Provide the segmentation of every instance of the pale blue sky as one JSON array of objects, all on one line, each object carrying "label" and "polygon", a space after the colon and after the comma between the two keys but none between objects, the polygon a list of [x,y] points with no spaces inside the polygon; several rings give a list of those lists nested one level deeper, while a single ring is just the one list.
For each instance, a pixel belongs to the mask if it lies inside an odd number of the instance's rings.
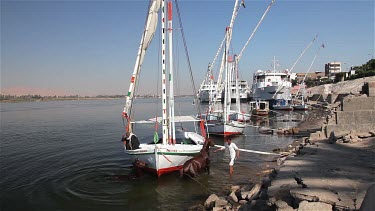
[{"label": "pale blue sky", "polygon": [[[148,4],[147,0],[131,1],[127,0],[105,1],[54,1],[1,1],[1,88],[24,87],[63,90],[69,93],[82,95],[93,94],[127,94],[128,87],[144,25]],[[353,1],[339,0],[334,1],[276,0],[245,52],[239,66],[242,79],[251,82],[253,72],[259,69],[269,69],[272,57],[276,56],[281,68],[290,68],[303,50],[317,33],[319,37],[295,68],[295,72],[306,72],[319,46],[324,43],[326,48],[322,49],[315,62],[312,71],[323,71],[325,62],[342,61],[345,69],[353,65],[361,65],[369,60],[374,53],[374,1],[357,0]],[[224,0],[216,1],[180,0],[179,4],[196,85],[200,83],[205,75],[208,63],[212,61],[223,38],[225,27],[229,24],[234,2],[233,0]],[[262,0],[253,1],[245,0],[246,8],[242,8],[236,20],[233,33],[232,48],[234,53],[239,53],[270,1]],[[139,89],[141,94],[148,93],[155,93],[158,61],[159,37],[157,33],[146,57],[142,72],[142,79]],[[183,77],[180,82],[182,89],[191,89],[186,79],[189,75],[180,73]],[[184,68],[185,59],[178,65]]]}]

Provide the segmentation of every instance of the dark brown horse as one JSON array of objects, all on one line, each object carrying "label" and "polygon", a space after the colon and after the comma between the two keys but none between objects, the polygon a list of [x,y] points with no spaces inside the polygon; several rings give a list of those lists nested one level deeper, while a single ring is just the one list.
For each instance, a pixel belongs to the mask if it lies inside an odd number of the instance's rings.
[{"label": "dark brown horse", "polygon": [[214,146],[214,142],[210,139],[206,139],[202,148],[202,149],[198,155],[191,159],[185,162],[183,166],[180,170],[180,177],[183,177],[183,175],[189,175],[190,177],[194,177],[199,173],[205,170],[209,173],[209,162],[210,164],[209,155],[209,148],[210,146]]}]

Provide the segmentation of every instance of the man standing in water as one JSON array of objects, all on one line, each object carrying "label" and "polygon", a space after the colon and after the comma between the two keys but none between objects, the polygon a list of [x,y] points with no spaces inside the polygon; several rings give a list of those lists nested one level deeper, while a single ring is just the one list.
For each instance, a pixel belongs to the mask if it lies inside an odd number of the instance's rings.
[{"label": "man standing in water", "polygon": [[219,150],[225,150],[223,149],[227,148],[229,149],[230,157],[231,158],[229,164],[229,174],[232,175],[234,171],[233,164],[234,166],[234,162],[238,157],[239,159],[239,149],[234,142],[233,144],[230,137],[225,140],[225,147],[220,148],[214,151],[215,152],[217,152]]}]

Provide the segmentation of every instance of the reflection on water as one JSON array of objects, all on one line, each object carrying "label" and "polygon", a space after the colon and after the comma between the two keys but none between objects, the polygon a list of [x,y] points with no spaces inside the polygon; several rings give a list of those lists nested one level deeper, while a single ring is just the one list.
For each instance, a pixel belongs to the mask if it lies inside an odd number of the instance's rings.
[{"label": "reflection on water", "polygon": [[[120,141],[123,130],[121,115],[123,100],[30,102],[10,104],[1,104],[1,190],[1,210],[100,210],[108,209],[115,210],[181,210],[197,203],[202,203],[210,193],[222,193],[233,184],[245,184],[263,179],[256,174],[271,164],[272,156],[268,156],[242,152],[235,164],[235,174],[230,178],[229,173],[229,152],[221,151],[211,154],[211,163],[210,174],[203,173],[193,180],[188,178],[180,179],[178,172],[163,176],[158,179],[149,175],[145,175],[137,179],[128,178],[131,164],[129,159],[123,152],[123,147]],[[275,118],[286,114],[281,114],[262,119],[254,119],[245,130],[245,135],[234,137],[233,140],[239,148],[263,151],[271,151],[275,148],[282,148],[292,142],[292,137],[258,134],[258,127],[263,126],[275,128],[287,125],[294,125],[298,123],[279,121]],[[138,99],[135,105],[135,113],[139,119],[145,119],[156,116],[159,106],[155,99]],[[176,98],[176,115],[195,114],[191,98]],[[152,137],[153,125],[135,126],[136,133],[141,140],[148,141],[148,137]],[[223,137],[212,137],[216,144],[224,145]],[[206,110],[206,105],[201,107],[201,111]],[[242,108],[247,108],[247,104],[243,104]]]}]

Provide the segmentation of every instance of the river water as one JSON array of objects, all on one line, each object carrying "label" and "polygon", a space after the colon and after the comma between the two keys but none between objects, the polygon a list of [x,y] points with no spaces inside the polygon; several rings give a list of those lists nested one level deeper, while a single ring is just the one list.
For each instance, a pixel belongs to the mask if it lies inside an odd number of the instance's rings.
[{"label": "river water", "polygon": [[[1,149],[0,153],[1,171],[0,185],[1,189],[1,210],[148,210],[185,210],[189,207],[198,203],[202,203],[212,193],[222,193],[235,184],[248,184],[263,179],[256,174],[270,166],[273,156],[242,152],[239,159],[235,163],[235,172],[233,176],[228,175],[229,151],[221,151],[211,154],[211,174],[203,173],[193,180],[188,178],[180,179],[177,172],[157,178],[150,175],[145,175],[137,179],[127,179],[126,175],[131,171],[131,163],[128,157],[123,152],[123,146],[120,140],[123,133],[123,124],[121,116],[124,100],[115,100],[90,100],[6,103],[1,103]],[[245,135],[234,137],[233,141],[240,148],[270,152],[275,148],[283,148],[293,141],[293,137],[260,134],[257,127],[250,126],[245,129]],[[134,108],[134,112],[140,119],[151,118],[156,114],[158,105],[155,99],[137,99]],[[192,103],[192,98],[176,98],[176,115],[196,114]],[[286,115],[272,118],[267,121],[261,120],[251,122],[254,125],[275,127],[293,126],[294,122],[275,120]],[[136,133],[142,142],[149,142],[154,126],[136,126]],[[212,137],[216,144],[223,145],[223,137]],[[247,109],[247,104],[242,104],[243,109]],[[203,105],[202,111],[207,107]],[[296,117],[302,118],[303,114]]]}]

